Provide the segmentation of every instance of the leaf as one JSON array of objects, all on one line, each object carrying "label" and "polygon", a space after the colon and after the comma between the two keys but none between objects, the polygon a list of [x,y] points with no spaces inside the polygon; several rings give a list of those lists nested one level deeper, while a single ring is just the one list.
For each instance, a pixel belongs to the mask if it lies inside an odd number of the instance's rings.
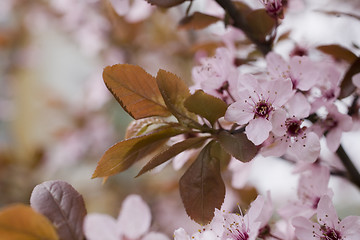
[{"label": "leaf", "polygon": [[207,119],[211,124],[213,126],[217,119],[224,116],[227,109],[227,105],[225,102],[218,98],[208,94],[201,90],[197,90],[194,94],[190,96],[185,100],[184,105],[189,111],[201,116]]},{"label": "leaf", "polygon": [[92,178],[101,177],[105,177],[113,175],[126,170],[136,162],[147,156],[159,147],[162,146],[167,139],[173,136],[186,132],[186,129],[180,126],[172,124],[161,127],[143,135],[127,139],[116,144],[107,150],[98,163],[96,170],[93,174]]},{"label": "leaf", "polygon": [[360,73],[360,57],[358,57],[353,63],[347,71],[341,83],[340,87],[341,89],[339,97],[340,99],[348,96],[353,93],[356,89],[352,82],[352,78],[355,74]]},{"label": "leaf", "polygon": [[197,158],[181,178],[179,183],[180,185],[180,194],[186,211],[189,217],[200,224],[206,224],[212,220],[215,208],[220,209],[225,197],[225,186],[220,173],[220,165],[222,148],[217,142],[212,141],[204,147]]},{"label": "leaf", "polygon": [[246,30],[250,37],[260,43],[262,43],[266,42],[266,37],[272,34],[273,31],[276,25],[276,22],[274,18],[270,17],[267,13],[265,9],[256,9],[258,10],[251,11],[246,17]]},{"label": "leaf", "polygon": [[331,44],[333,45],[325,45],[319,46],[316,48],[326,54],[333,56],[334,58],[344,60],[351,64],[356,60],[357,56],[352,52],[348,49],[339,45],[335,44]]},{"label": "leaf", "polygon": [[167,8],[175,6],[181,4],[186,1],[188,0],[145,0],[149,3],[153,5],[155,5],[159,7]]},{"label": "leaf", "polygon": [[184,100],[190,96],[190,92],[188,88],[184,82],[180,78],[174,74],[161,69],[157,73],[156,79],[159,89],[163,98],[168,109],[178,120],[180,122],[188,126],[199,125],[195,120],[196,116],[188,111],[184,106]]},{"label": "leaf", "polygon": [[172,114],[168,111],[160,93],[157,87],[155,78],[146,72],[145,70],[138,66],[126,64],[119,64],[106,67],[103,72],[103,78],[107,87],[127,113],[135,119],[139,119],[154,116],[168,116]]},{"label": "leaf", "polygon": [[194,12],[192,15],[184,17],[179,23],[178,29],[184,29],[186,30],[191,29],[197,30],[205,28],[212,24],[216,23],[217,22],[222,19],[217,17],[201,13],[202,12]]},{"label": "leaf", "polygon": [[148,117],[150,118],[145,118],[137,120],[133,120],[128,126],[126,130],[125,136],[125,140],[126,139],[137,136],[142,135],[147,132],[163,125],[170,124],[164,118],[156,117]]},{"label": "leaf", "polygon": [[224,150],[237,159],[243,162],[247,162],[251,160],[255,157],[259,150],[246,136],[244,133],[240,133],[232,134],[226,131],[221,131],[217,136],[220,143]]},{"label": "leaf", "polygon": [[60,180],[56,180],[54,181],[48,181],[40,184],[35,187],[31,195],[30,202],[33,209],[47,217],[57,229],[56,230],[61,240],[83,240],[84,234],[82,228],[85,217],[87,213],[83,197],[68,183]]},{"label": "leaf", "polygon": [[199,145],[204,143],[205,140],[209,138],[208,136],[206,137],[199,137],[189,138],[183,141],[177,143],[171,146],[154,157],[144,166],[138,174],[137,177],[149,171],[165,162],[174,157],[180,153],[195,146],[199,146]]},{"label": "leaf", "polygon": [[318,10],[318,12],[324,13],[330,15],[337,16],[335,17],[340,17],[342,15],[354,18],[355,19],[360,20],[360,15],[356,15],[351,13],[342,12],[338,11],[328,11]]},{"label": "leaf", "polygon": [[2,209],[0,212],[0,239],[9,240],[58,240],[59,238],[56,232],[54,227],[47,218],[39,213],[35,212],[31,207],[21,204],[15,204]]}]

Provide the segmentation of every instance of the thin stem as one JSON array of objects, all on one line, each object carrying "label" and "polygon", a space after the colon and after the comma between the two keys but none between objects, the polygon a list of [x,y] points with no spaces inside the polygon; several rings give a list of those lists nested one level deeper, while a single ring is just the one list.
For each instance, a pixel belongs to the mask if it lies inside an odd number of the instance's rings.
[{"label": "thin stem", "polygon": [[340,145],[336,152],[336,153],[342,162],[345,167],[347,171],[349,176],[349,180],[353,183],[359,188],[360,188],[360,174],[356,167],[351,160],[343,148],[342,145]]}]

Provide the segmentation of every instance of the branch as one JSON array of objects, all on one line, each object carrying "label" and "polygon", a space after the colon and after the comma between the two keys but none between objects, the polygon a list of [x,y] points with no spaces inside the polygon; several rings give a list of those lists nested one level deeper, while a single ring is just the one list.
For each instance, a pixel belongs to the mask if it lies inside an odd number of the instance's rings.
[{"label": "branch", "polygon": [[245,34],[253,43],[257,45],[257,48],[261,51],[264,56],[269,52],[272,50],[271,42],[262,43],[253,38],[248,32],[246,28],[245,19],[243,15],[238,11],[236,7],[232,2],[231,0],[215,0],[228,14],[232,19],[233,21],[233,26],[242,30]]},{"label": "branch", "polygon": [[342,145],[340,145],[336,152],[336,153],[342,162],[345,167],[347,171],[349,176],[349,180],[353,183],[359,188],[360,188],[360,174],[355,166],[343,148]]}]

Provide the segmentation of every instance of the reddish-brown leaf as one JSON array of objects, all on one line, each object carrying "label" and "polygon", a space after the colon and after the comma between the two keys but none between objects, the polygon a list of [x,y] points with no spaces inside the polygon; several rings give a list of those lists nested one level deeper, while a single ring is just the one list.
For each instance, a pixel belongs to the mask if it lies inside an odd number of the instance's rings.
[{"label": "reddish-brown leaf", "polygon": [[188,88],[184,82],[180,78],[174,74],[161,69],[157,73],[156,79],[159,89],[163,98],[168,109],[178,120],[180,122],[187,126],[198,125],[196,119],[197,119],[196,115],[190,112],[185,108],[184,103],[185,99],[190,96],[190,92]]},{"label": "reddish-brown leaf", "polygon": [[204,147],[197,158],[181,178],[179,183],[180,185],[180,194],[187,214],[195,221],[201,224],[205,224],[211,221],[214,215],[215,208],[220,209],[225,197],[225,186],[220,173],[220,161],[222,161],[221,156],[224,156],[223,151],[219,143],[212,141]]},{"label": "reddish-brown leaf", "polygon": [[323,52],[332,56],[336,59],[344,60],[351,64],[357,59],[357,57],[353,52],[346,48],[336,44],[331,44],[333,45],[325,45],[319,46],[316,48]]},{"label": "reddish-brown leaf", "polygon": [[82,228],[85,216],[87,213],[83,197],[68,183],[63,181],[55,180],[53,181],[47,181],[36,186],[33,191],[30,199],[31,207],[48,218],[57,228],[56,229],[60,239],[73,240],[83,240],[84,236]]},{"label": "reddish-brown leaf", "polygon": [[223,101],[220,99],[208,94],[201,90],[197,90],[194,94],[190,96],[185,100],[184,105],[189,111],[201,116],[208,120],[213,126],[216,121],[218,119],[224,116],[227,109],[227,104]]},{"label": "reddish-brown leaf", "polygon": [[154,157],[144,166],[138,174],[137,176],[139,176],[149,171],[174,157],[180,153],[184,151],[204,143],[205,140],[209,138],[210,137],[193,137],[195,138],[190,138],[183,141],[177,143],[171,146]]},{"label": "reddish-brown leaf", "polygon": [[159,7],[167,8],[175,6],[181,4],[186,1],[188,0],[145,0],[148,2],[153,5],[155,5]]},{"label": "reddish-brown leaf", "polygon": [[246,30],[249,35],[253,39],[260,43],[262,43],[266,42],[266,37],[270,35],[273,31],[276,25],[276,22],[274,18],[270,17],[267,13],[265,9],[258,9],[253,11],[252,11],[247,15],[246,20]]},{"label": "reddish-brown leaf", "polygon": [[354,92],[356,88],[353,84],[352,82],[352,78],[355,74],[360,73],[360,57],[356,59],[347,71],[341,83],[341,87],[340,85],[341,90],[340,93],[339,98],[344,98],[350,95]]},{"label": "reddish-brown leaf", "polygon": [[167,116],[171,115],[167,108],[157,87],[155,78],[146,72],[145,70],[138,66],[126,64],[118,64],[116,65],[106,67],[103,72],[103,78],[107,87],[124,109],[126,111],[135,119],[139,119],[152,116]]},{"label": "reddish-brown leaf", "polygon": [[180,21],[178,27],[180,29],[186,29],[184,30],[192,29],[197,30],[205,28],[214,23],[215,23],[221,19],[217,17],[201,13],[202,12],[194,12],[192,15],[188,16],[187,16]]},{"label": "reddish-brown leaf", "polygon": [[155,150],[164,144],[166,140],[173,136],[186,132],[186,129],[178,125],[166,125],[152,131],[143,135],[127,139],[116,144],[107,150],[98,163],[96,170],[93,174],[92,178],[101,177],[105,177],[113,175],[123,171],[127,169],[136,162],[142,159],[150,154]]},{"label": "reddish-brown leaf", "polygon": [[244,133],[242,133],[232,134],[226,131],[221,131],[217,136],[220,143],[224,149],[224,150],[237,159],[243,162],[247,162],[251,160],[255,157],[259,150],[246,136]]},{"label": "reddish-brown leaf", "polygon": [[7,240],[58,240],[59,238],[54,227],[46,217],[36,212],[29,206],[21,204],[15,204],[1,209],[0,214],[0,239]]}]

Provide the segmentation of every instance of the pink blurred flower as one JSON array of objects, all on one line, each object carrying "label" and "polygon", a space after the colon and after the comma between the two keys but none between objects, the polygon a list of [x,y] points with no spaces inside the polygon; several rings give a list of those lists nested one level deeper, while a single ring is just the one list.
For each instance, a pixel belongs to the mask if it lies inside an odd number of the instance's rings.
[{"label": "pink blurred flower", "polygon": [[338,216],[335,209],[329,196],[325,195],[320,199],[318,204],[317,213],[317,223],[311,221],[307,218],[301,216],[293,219],[292,223],[295,228],[295,234],[298,239],[301,240],[317,239],[324,240],[355,240],[359,239],[360,231],[360,216],[350,216],[346,217],[342,220],[339,220]]},{"label": "pink blurred flower", "polygon": [[249,140],[251,140],[254,144],[259,145],[267,139],[273,126],[273,114],[282,109],[281,108],[290,98],[292,94],[292,85],[289,79],[269,81],[261,81],[255,78],[251,75],[244,75],[241,80],[239,88],[243,88],[238,92],[239,100],[229,106],[225,115],[225,119],[232,122],[235,122],[241,125],[249,123],[246,127],[245,132]]},{"label": "pink blurred flower", "polygon": [[128,239],[155,240],[169,240],[168,237],[161,233],[153,232],[149,232],[151,221],[151,212],[149,206],[144,202],[140,196],[136,195],[130,195],[123,201],[121,210],[117,219],[114,219],[108,215],[100,214],[88,214],[85,219],[84,224],[84,231],[85,235],[88,240],[124,240]]},{"label": "pink blurred flower", "polygon": [[201,66],[197,66],[193,68],[192,73],[194,84],[190,89],[192,90],[201,89],[207,93],[213,95],[222,99],[228,103],[232,103],[237,96],[236,87],[238,76],[238,71],[234,64],[234,57],[232,53],[226,48],[218,48],[214,57],[201,59]]},{"label": "pink blurred flower", "polygon": [[295,56],[291,58],[287,63],[280,55],[273,52],[270,52],[266,57],[267,64],[267,68],[271,78],[276,79],[285,79],[289,78],[293,84],[293,89],[297,89],[303,91],[308,91],[311,87],[315,85],[317,79],[321,77],[321,74],[314,63],[306,56]]},{"label": "pink blurred flower", "polygon": [[312,164],[308,171],[302,173],[300,177],[299,182],[297,194],[297,198],[295,201],[291,202],[278,210],[279,214],[286,219],[290,219],[296,216],[303,216],[309,218],[313,216],[316,212],[317,207],[320,200],[322,196],[327,195],[332,197],[333,193],[331,189],[328,186],[329,181],[330,177],[330,172],[328,168],[323,166]]}]

